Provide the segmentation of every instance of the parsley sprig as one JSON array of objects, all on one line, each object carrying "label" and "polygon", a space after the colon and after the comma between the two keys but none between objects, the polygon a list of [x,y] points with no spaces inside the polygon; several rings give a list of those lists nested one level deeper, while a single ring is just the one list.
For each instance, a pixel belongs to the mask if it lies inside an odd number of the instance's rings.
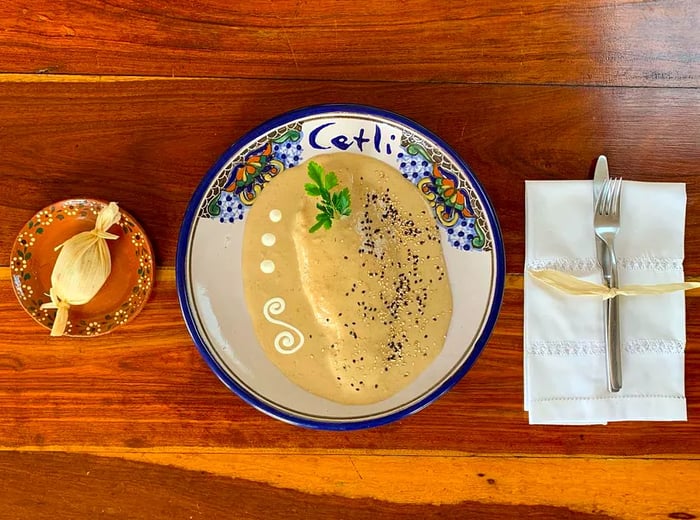
[{"label": "parsley sprig", "polygon": [[314,233],[322,227],[325,229],[330,229],[334,219],[338,219],[342,216],[349,216],[351,212],[350,204],[351,202],[349,189],[346,187],[340,191],[330,192],[338,186],[338,179],[334,172],[325,172],[322,166],[315,162],[311,161],[308,165],[308,175],[315,182],[305,184],[305,190],[307,194],[313,197],[321,197],[321,202],[316,203],[316,208],[321,212],[316,215],[316,222],[309,230],[310,233]]}]

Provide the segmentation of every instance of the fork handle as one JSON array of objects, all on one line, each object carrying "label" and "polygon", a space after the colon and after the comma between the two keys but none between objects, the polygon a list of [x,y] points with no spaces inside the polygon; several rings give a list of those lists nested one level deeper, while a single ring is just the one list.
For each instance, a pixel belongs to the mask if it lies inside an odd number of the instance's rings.
[{"label": "fork handle", "polygon": [[606,351],[608,375],[608,386],[610,392],[618,392],[622,386],[621,359],[621,354],[619,328],[619,309],[617,297],[607,300],[604,312],[607,325]]},{"label": "fork handle", "polygon": [[[604,317],[606,325],[606,356],[608,375],[608,386],[610,392],[618,392],[622,386],[621,359],[621,353],[619,319],[619,302],[618,297],[607,299],[604,311]],[[615,251],[609,244],[608,250],[610,263],[610,278],[608,283],[609,287],[619,287],[618,282],[618,272]]]}]

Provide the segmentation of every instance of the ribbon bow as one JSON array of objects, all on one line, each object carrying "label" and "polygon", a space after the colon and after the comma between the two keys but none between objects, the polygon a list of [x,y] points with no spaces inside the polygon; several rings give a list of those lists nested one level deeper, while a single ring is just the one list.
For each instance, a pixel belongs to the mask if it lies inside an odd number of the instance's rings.
[{"label": "ribbon bow", "polygon": [[689,282],[646,285],[633,285],[617,288],[610,288],[604,285],[582,280],[570,274],[554,270],[545,269],[543,270],[528,270],[529,274],[535,279],[563,293],[580,296],[594,296],[606,300],[620,295],[629,296],[660,294],[678,291],[685,291],[700,288],[700,282]]}]

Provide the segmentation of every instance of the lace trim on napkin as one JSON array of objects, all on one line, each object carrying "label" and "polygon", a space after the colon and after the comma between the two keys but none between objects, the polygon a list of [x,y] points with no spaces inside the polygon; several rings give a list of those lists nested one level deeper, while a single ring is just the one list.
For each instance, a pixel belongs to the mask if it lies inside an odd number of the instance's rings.
[{"label": "lace trim on napkin", "polygon": [[633,339],[625,342],[625,350],[628,352],[638,354],[683,354],[685,351],[685,342],[677,340],[659,339],[652,340],[644,339]]},{"label": "lace trim on napkin", "polygon": [[590,273],[598,269],[598,261],[594,258],[576,258],[552,257],[550,258],[540,258],[527,261],[526,268],[534,270],[542,270],[549,269],[571,273],[575,272],[580,273]]},{"label": "lace trim on napkin", "polygon": [[566,401],[591,401],[617,399],[650,399],[648,398],[657,399],[666,399],[681,400],[685,401],[685,396],[679,395],[651,394],[627,395],[609,394],[604,396],[582,396],[539,398],[532,399],[532,402],[543,402]]},{"label": "lace trim on napkin", "polygon": [[[527,261],[526,268],[534,270],[542,270],[549,269],[571,273],[590,273],[599,270],[598,259],[590,257],[584,258],[550,257],[548,258],[540,258]],[[641,270],[652,271],[683,271],[683,258],[641,256],[639,257],[622,257],[618,258],[618,266],[622,269],[630,271],[637,271]]]},{"label": "lace trim on napkin", "polygon": [[[583,340],[570,340],[566,341],[535,341],[527,345],[526,352],[531,355],[538,356],[580,356],[603,355],[605,351],[605,345],[603,341]],[[685,350],[685,342],[677,340],[659,339],[632,339],[625,341],[624,346],[625,351],[632,354],[683,354]]]},{"label": "lace trim on napkin", "polygon": [[621,258],[619,263],[622,268],[627,270],[674,271],[683,271],[683,258],[655,257],[646,257],[633,257]]},{"label": "lace trim on napkin", "polygon": [[582,356],[604,354],[605,350],[605,346],[603,342],[596,341],[574,340],[569,341],[536,341],[528,344],[526,350],[528,354],[539,356]]}]

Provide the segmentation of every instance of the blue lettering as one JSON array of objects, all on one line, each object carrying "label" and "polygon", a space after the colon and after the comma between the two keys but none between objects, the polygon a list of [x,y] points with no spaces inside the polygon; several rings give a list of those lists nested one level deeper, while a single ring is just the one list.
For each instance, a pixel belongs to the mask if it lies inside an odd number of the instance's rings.
[{"label": "blue lettering", "polygon": [[310,144],[313,148],[318,149],[330,149],[330,146],[323,146],[317,143],[317,136],[320,132],[320,131],[329,126],[335,124],[335,122],[328,122],[316,128],[310,132],[309,137]]},{"label": "blue lettering", "polygon": [[351,145],[353,143],[349,142],[348,143],[348,138],[344,135],[341,134],[332,139],[331,140],[331,144],[344,151],[348,149]]},{"label": "blue lettering", "polygon": [[377,153],[381,153],[381,151],[380,147],[382,135],[381,134],[381,130],[379,126],[380,125],[375,125],[374,142],[374,147],[377,152]]},{"label": "blue lettering", "polygon": [[360,128],[358,135],[354,137],[355,142],[356,142],[359,149],[359,151],[363,151],[363,147],[364,143],[366,143],[370,141],[370,139],[364,137],[365,132],[364,128]]},{"label": "blue lettering", "polygon": [[[392,155],[393,151],[390,141],[396,141],[397,137],[395,134],[389,134],[387,142],[384,141],[384,137],[381,126],[376,123],[373,132],[364,127],[359,127],[354,134],[347,134],[339,133],[335,135],[331,133],[320,136],[322,131],[336,124],[335,120],[318,125],[309,134],[309,144],[313,149],[322,150],[328,150],[332,148],[336,148],[342,151],[346,151],[355,145],[360,152],[364,152],[364,145],[371,142],[376,153]],[[370,132],[374,133],[371,138],[367,137]]]}]

